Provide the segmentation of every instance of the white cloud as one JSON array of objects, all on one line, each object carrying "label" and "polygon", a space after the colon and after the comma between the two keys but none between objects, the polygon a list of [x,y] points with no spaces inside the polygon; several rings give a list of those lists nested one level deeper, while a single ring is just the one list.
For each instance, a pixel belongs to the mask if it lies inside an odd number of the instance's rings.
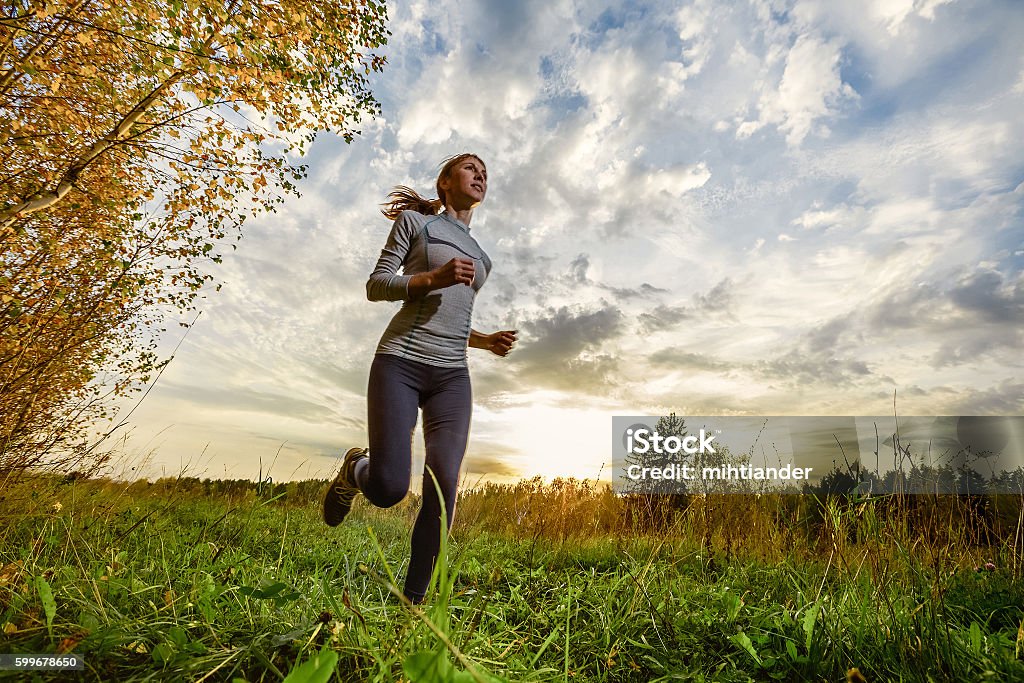
[{"label": "white cloud", "polygon": [[704,162],[695,165],[672,169],[661,169],[646,176],[646,186],[649,192],[656,193],[664,192],[669,195],[678,196],[689,190],[701,187],[711,178],[711,174]]},{"label": "white cloud", "polygon": [[819,121],[836,113],[839,106],[857,98],[855,91],[840,78],[841,49],[837,41],[825,41],[814,36],[800,35],[787,54],[785,68],[777,87],[773,86],[763,92],[759,104],[759,119],[755,122],[744,122],[737,131],[737,138],[747,137],[767,124],[777,125],[791,146],[798,146],[818,123],[819,135],[828,130]]},{"label": "white cloud", "polygon": [[869,7],[869,16],[883,25],[891,35],[898,36],[907,18],[913,15],[919,16],[928,20],[935,20],[935,10],[942,5],[950,4],[954,0],[874,0]]},{"label": "white cloud", "polygon": [[815,206],[794,219],[791,223],[808,230],[820,228],[825,229],[835,228],[854,229],[863,224],[864,220],[864,207],[851,207],[844,203],[826,209],[822,208],[821,202],[815,202]]}]

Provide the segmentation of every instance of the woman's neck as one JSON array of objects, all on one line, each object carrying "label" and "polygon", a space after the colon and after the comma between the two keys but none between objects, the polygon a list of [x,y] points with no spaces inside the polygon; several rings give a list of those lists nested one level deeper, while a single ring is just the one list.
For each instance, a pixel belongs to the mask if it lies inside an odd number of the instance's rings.
[{"label": "woman's neck", "polygon": [[446,212],[450,215],[469,227],[473,212],[473,208],[459,210],[450,205],[446,204],[445,207]]}]

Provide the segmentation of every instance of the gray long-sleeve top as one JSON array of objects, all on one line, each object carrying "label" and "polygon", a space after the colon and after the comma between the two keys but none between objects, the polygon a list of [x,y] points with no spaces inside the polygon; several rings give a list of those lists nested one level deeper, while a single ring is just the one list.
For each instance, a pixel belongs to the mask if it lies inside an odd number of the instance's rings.
[{"label": "gray long-sleeve top", "polygon": [[[403,305],[393,318],[381,338],[375,353],[386,353],[437,366],[448,367],[466,366],[473,305],[477,291],[482,287],[491,269],[490,259],[471,235],[468,227],[446,212],[436,216],[429,216],[413,211],[404,211],[395,221],[377,263],[366,284],[367,298],[372,301],[403,301]],[[475,273],[473,285],[458,284],[431,291],[419,298],[411,299],[407,290],[411,276],[441,267],[454,257],[474,259]]]}]

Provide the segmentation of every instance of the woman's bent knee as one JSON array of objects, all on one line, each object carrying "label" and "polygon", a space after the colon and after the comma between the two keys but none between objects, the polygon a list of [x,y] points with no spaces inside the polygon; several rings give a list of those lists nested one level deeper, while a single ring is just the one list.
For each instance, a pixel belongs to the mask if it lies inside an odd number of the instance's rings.
[{"label": "woman's bent knee", "polygon": [[400,488],[396,486],[382,487],[377,491],[364,492],[364,496],[375,506],[381,508],[389,508],[395,506],[405,498],[408,492],[408,487]]}]

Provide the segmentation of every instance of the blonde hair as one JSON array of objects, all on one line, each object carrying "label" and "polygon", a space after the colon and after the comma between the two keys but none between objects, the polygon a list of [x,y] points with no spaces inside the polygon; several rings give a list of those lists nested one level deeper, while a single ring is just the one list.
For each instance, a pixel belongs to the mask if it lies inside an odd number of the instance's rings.
[{"label": "blonde hair", "polygon": [[403,211],[410,210],[427,215],[436,215],[445,205],[445,194],[440,185],[443,178],[449,177],[453,168],[467,158],[477,159],[486,169],[486,165],[478,155],[471,153],[462,153],[446,158],[443,162],[435,186],[438,199],[427,199],[408,186],[400,185],[388,194],[388,201],[382,204],[382,213],[388,218],[395,221]]}]

